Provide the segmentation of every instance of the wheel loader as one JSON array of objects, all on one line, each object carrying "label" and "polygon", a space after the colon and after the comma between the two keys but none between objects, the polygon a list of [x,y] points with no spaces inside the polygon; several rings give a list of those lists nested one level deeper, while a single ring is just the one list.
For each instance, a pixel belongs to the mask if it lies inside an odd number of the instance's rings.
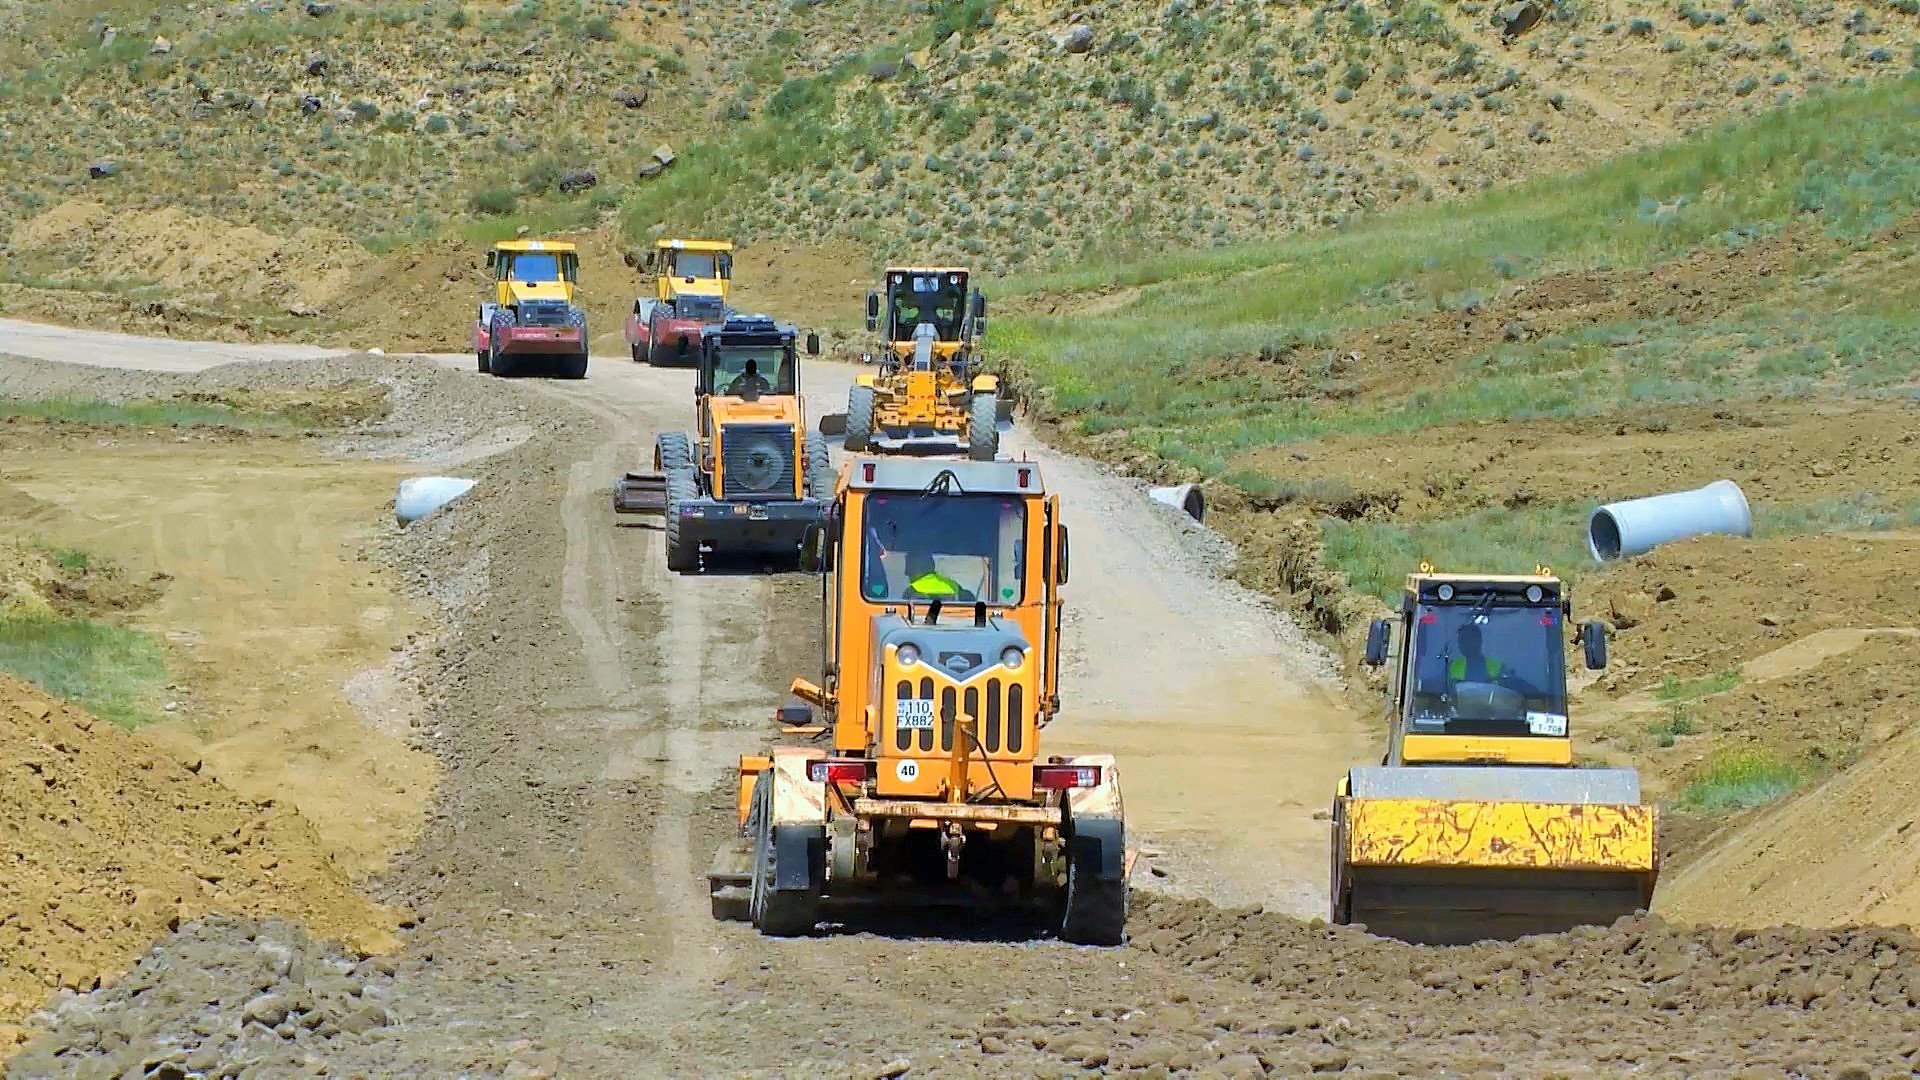
[{"label": "wheel loader", "polygon": [[703,326],[724,321],[731,312],[729,295],[734,249],[729,241],[660,238],[644,259],[643,271],[654,274],[655,296],[637,298],[625,324],[625,336],[634,362],[658,366],[672,363],[689,364],[697,362]]},{"label": "wheel loader", "polygon": [[[663,433],[656,437],[653,473],[627,472],[614,488],[614,510],[619,513],[662,514],[667,567],[682,574],[699,569],[703,556],[773,556],[799,564],[808,530],[817,525],[833,498],[834,478],[826,437],[806,431],[799,391],[798,330],[763,315],[740,315],[702,329],[695,389],[696,431]],[[807,354],[819,354],[818,335],[807,335]]]},{"label": "wheel loader", "polygon": [[[1607,923],[1650,906],[1657,876],[1656,808],[1641,801],[1638,776],[1633,769],[1577,767],[1568,722],[1566,667],[1570,590],[1544,566],[1530,576],[1444,574],[1424,563],[1406,581],[1397,619],[1378,619],[1370,626],[1364,662],[1390,668],[1388,746],[1380,766],[1354,767],[1338,786],[1332,810],[1331,921],[1362,924],[1375,934],[1426,944],[1461,944]],[[1590,621],[1574,636],[1591,671],[1606,666],[1605,624]]]},{"label": "wheel loader", "polygon": [[785,735],[802,740],[738,760],[737,836],[708,874],[715,917],[747,919],[766,935],[803,934],[842,911],[902,911],[957,905],[973,918],[992,913],[1037,916],[1070,942],[1111,946],[1123,941],[1129,898],[1120,777],[1111,754],[1045,755],[1046,727],[1058,712],[1062,598],[1068,575],[1068,531],[1035,463],[863,457],[843,465],[832,510],[821,528],[823,637],[820,682],[795,678],[791,689],[803,704],[775,710]]},{"label": "wheel loader", "polygon": [[589,338],[585,312],[577,303],[579,257],[574,243],[544,240],[516,240],[499,242],[488,252],[487,267],[494,281],[491,299],[481,304],[470,336],[479,372],[503,377],[522,373],[541,360],[553,365],[564,378],[585,378],[589,362]]},{"label": "wheel loader", "polygon": [[964,268],[893,268],[883,272],[883,289],[867,294],[866,329],[879,335],[876,349],[862,358],[878,370],[859,374],[850,390],[847,413],[822,418],[822,431],[842,434],[849,452],[885,450],[882,440],[937,438],[955,440],[971,460],[992,461],[998,453],[998,422],[1010,416],[1011,402],[1001,399],[999,377],[983,371],[977,342],[986,320],[985,296],[971,286],[971,272]]}]

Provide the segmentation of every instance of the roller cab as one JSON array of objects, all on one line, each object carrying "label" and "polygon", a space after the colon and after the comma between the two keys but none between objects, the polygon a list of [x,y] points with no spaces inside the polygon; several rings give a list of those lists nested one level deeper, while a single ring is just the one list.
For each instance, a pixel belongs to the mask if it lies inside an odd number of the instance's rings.
[{"label": "roller cab", "polygon": [[[1561,931],[1585,924],[1604,924],[1650,906],[1657,874],[1656,809],[1643,802],[1634,770],[1581,768],[1574,762],[1567,704],[1565,658],[1571,605],[1565,585],[1544,568],[1525,576],[1438,575],[1425,565],[1409,577],[1398,620],[1379,620],[1370,628],[1366,661],[1391,667],[1388,748],[1381,765],[1351,769],[1337,790],[1332,817],[1332,921],[1411,941],[1446,945]],[[1591,669],[1606,665],[1604,626],[1591,622],[1574,637]]]}]

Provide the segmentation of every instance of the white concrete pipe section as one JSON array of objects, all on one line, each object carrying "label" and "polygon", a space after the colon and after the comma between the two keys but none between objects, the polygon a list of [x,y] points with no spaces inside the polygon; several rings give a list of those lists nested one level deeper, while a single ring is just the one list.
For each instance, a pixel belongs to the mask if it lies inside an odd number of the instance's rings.
[{"label": "white concrete pipe section", "polygon": [[1660,544],[1705,534],[1720,534],[1751,537],[1754,523],[1748,503],[1739,487],[1730,480],[1721,480],[1696,489],[1608,504],[1595,510],[1589,520],[1589,548],[1597,562],[1640,555]]},{"label": "white concrete pipe section", "polygon": [[417,477],[404,480],[399,484],[395,507],[396,517],[402,525],[410,524],[463,495],[475,485],[475,480],[449,477]]},{"label": "white concrete pipe section", "polygon": [[1193,483],[1175,486],[1150,488],[1150,497],[1155,500],[1185,513],[1197,522],[1203,522],[1205,511],[1205,498],[1199,487]]}]

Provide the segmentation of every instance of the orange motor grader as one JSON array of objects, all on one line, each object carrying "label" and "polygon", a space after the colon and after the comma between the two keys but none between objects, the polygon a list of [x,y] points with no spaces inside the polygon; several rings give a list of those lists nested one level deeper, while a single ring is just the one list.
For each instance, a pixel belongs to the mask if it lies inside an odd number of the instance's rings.
[{"label": "orange motor grader", "polygon": [[1128,906],[1128,859],[1118,772],[1112,755],[1045,756],[1045,728],[1057,714],[1063,586],[1068,578],[1068,539],[1057,496],[1046,491],[1038,464],[864,457],[845,463],[817,542],[822,567],[824,638],[820,682],[796,678],[792,690],[805,704],[776,711],[793,743],[738,762],[738,836],[709,873],[715,916],[748,919],[765,934],[804,934],[839,906],[891,908],[937,903],[1040,914],[1067,941],[1101,946],[1122,943]]}]

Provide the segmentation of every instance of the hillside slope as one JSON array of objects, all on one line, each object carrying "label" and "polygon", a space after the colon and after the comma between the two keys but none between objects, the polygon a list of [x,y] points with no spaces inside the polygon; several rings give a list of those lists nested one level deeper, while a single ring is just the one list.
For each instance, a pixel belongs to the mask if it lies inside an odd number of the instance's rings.
[{"label": "hillside slope", "polygon": [[[384,316],[359,301],[379,294],[397,311],[478,286],[468,252],[514,230],[594,229],[608,253],[631,250],[662,230],[856,251],[855,274],[889,258],[962,259],[998,272],[1107,255],[1265,238],[1576,167],[1830,86],[1907,70],[1916,29],[1911,0],[1868,5],[1846,15],[1780,0],[1742,0],[1726,8],[1629,0],[1509,6],[1351,0],[1314,6],[1116,2],[1090,7],[983,0],[932,3],[565,0],[365,2],[326,0],[197,5],[112,0],[24,8],[0,56],[0,127],[13,135],[0,166],[0,309],[168,333],[344,341],[349,317],[381,339],[423,331],[422,312]],[[628,270],[605,258],[591,285],[629,293]],[[840,286],[841,257],[818,280]]]}]

